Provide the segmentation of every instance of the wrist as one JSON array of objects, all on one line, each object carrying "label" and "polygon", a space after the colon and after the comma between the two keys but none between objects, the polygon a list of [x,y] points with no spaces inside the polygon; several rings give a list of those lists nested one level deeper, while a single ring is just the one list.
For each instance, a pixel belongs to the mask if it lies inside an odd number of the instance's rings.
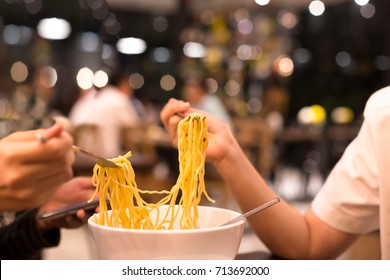
[{"label": "wrist", "polygon": [[49,225],[51,224],[44,221],[38,220],[37,221],[37,227],[40,232],[44,234],[45,232],[49,231],[54,228],[56,227]]},{"label": "wrist", "polygon": [[232,170],[237,163],[241,162],[242,151],[240,146],[234,137],[231,137],[231,138],[223,144],[227,147],[224,150],[223,155],[219,158],[213,162],[213,164],[218,171],[219,171],[222,175],[224,171]]}]

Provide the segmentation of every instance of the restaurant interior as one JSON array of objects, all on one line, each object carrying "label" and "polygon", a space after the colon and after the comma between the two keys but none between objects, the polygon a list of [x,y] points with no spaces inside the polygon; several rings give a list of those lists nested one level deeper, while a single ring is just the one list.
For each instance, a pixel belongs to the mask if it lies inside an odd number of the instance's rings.
[{"label": "restaurant interior", "polygon": [[[159,119],[159,111],[170,98],[183,98],[183,85],[186,78],[195,77],[205,79],[208,92],[221,100],[231,119],[233,131],[243,149],[258,171],[280,195],[302,211],[306,209],[346,147],[359,131],[365,103],[372,93],[390,83],[390,31],[387,27],[390,2],[377,0],[240,0],[55,0],[0,0],[0,137],[4,137],[16,131],[47,127],[55,121],[61,122],[72,135],[76,144],[90,151],[100,152],[95,125],[76,125],[68,118],[73,106],[82,93],[91,89],[99,90],[107,85],[110,75],[119,69],[126,74],[136,97],[148,110],[142,124],[136,127],[121,127],[120,145],[123,152],[132,151],[137,184],[143,188],[164,189],[174,186],[178,174],[177,153]],[[96,259],[86,226],[76,230],[63,230],[60,247],[45,250],[44,259]],[[235,201],[213,168],[207,165],[205,178],[209,195],[216,200],[216,206],[238,210]],[[364,236],[341,258],[354,259],[380,259],[378,232]],[[242,241],[239,254],[268,250],[248,227]],[[94,162],[77,155],[74,167],[75,175],[91,175]]]}]

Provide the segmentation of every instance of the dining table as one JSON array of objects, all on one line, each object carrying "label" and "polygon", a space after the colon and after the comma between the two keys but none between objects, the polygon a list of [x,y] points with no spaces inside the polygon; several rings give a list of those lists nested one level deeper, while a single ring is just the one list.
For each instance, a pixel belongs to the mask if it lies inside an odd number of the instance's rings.
[{"label": "dining table", "polygon": [[255,252],[251,252],[241,253],[236,256],[235,260],[279,260],[283,259],[274,254],[268,251],[253,251]]}]

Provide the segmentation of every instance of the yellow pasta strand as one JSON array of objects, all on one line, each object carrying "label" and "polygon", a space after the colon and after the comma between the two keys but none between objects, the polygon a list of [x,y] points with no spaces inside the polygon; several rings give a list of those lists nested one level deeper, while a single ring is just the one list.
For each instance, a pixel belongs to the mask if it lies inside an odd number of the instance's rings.
[{"label": "yellow pasta strand", "polygon": [[[111,160],[122,168],[105,168],[95,164],[93,171],[93,181],[96,191],[91,200],[99,193],[100,205],[100,215],[96,223],[113,227],[118,227],[134,229],[173,229],[178,216],[181,211],[180,229],[188,229],[197,228],[198,214],[198,208],[203,194],[209,201],[214,202],[207,194],[204,181],[205,169],[205,153],[208,143],[207,121],[204,115],[197,113],[193,113],[180,121],[178,128],[179,175],[175,185],[169,190],[158,191],[142,190],[137,187],[134,170],[129,160],[131,152]],[[142,194],[154,194],[164,196],[156,203],[149,203],[142,198]],[[168,210],[164,217],[160,217],[159,207],[163,205],[168,205]],[[151,211],[156,211],[157,219],[153,221],[150,217]],[[109,217],[107,201],[108,200],[112,211]]]}]

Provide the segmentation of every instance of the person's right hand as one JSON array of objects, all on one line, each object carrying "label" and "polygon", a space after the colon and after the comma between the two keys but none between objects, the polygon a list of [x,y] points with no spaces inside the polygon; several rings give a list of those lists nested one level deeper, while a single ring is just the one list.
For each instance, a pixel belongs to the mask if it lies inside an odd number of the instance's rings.
[{"label": "person's right hand", "polygon": [[[56,125],[47,129],[43,129],[19,132],[14,133],[0,140],[0,211],[17,211],[25,209],[37,207],[48,201],[61,185],[72,178],[73,174],[72,170],[72,166],[75,156],[72,150],[73,139],[68,133],[64,132],[60,125]],[[40,141],[38,135],[42,135],[48,141]]]},{"label": "person's right hand", "polygon": [[[212,163],[217,164],[223,160],[230,153],[234,153],[240,149],[231,131],[229,126],[226,122],[211,114],[200,110],[195,110],[198,112],[206,116],[206,121],[208,126],[208,130],[210,134],[208,147],[206,151],[206,160]],[[178,124],[182,117],[176,116],[175,113],[183,113],[187,115],[196,111],[190,107],[189,103],[172,98],[169,101],[160,112],[160,117],[162,122],[169,134],[174,146],[177,147],[177,134]]]}]

